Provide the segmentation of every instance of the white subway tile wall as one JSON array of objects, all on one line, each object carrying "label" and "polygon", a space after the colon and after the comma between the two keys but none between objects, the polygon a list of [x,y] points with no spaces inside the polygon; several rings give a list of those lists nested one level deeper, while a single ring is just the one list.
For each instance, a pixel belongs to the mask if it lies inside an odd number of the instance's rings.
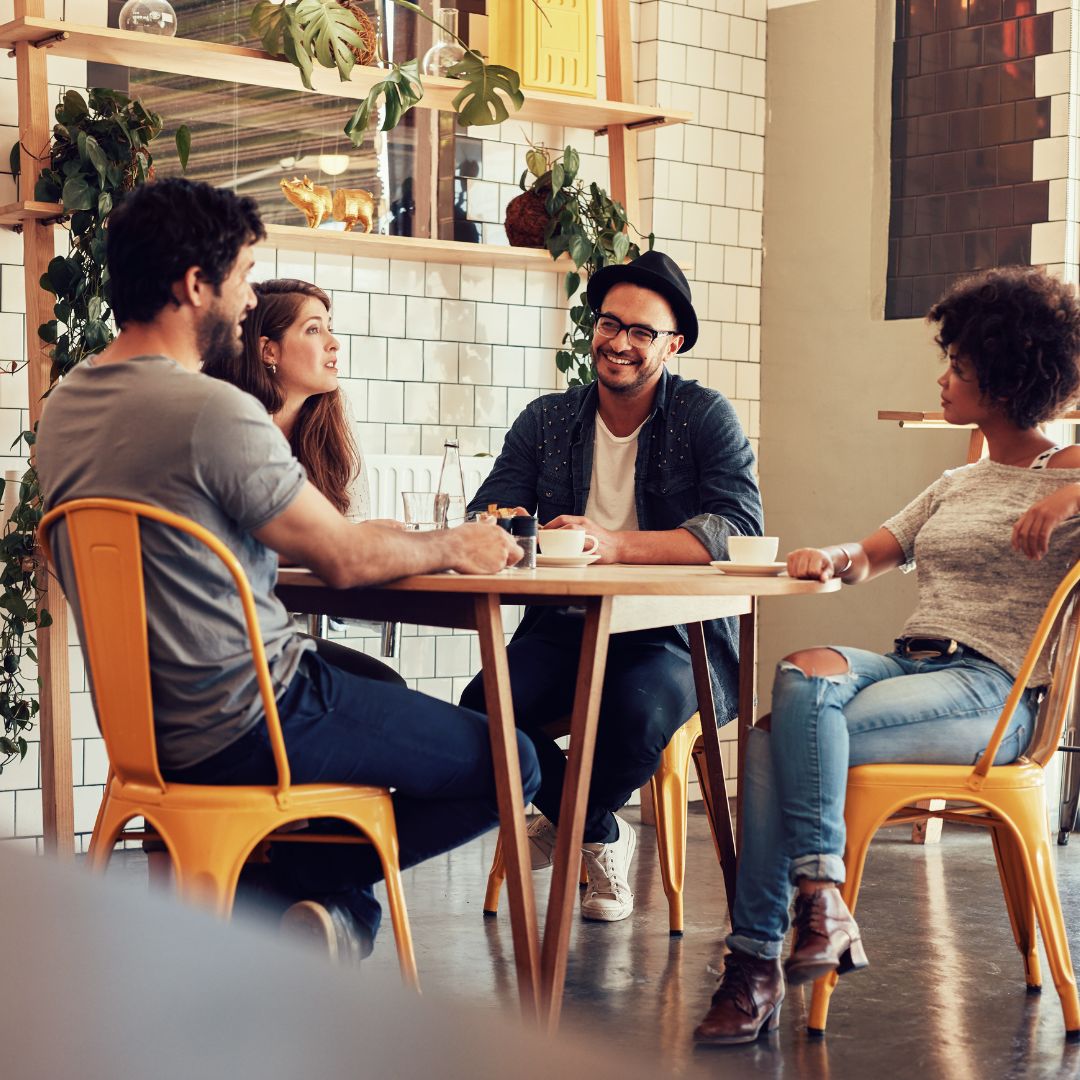
[{"label": "white subway tile wall", "polygon": [[[638,100],[694,112],[693,123],[639,132],[640,230],[656,232],[656,244],[687,266],[701,323],[700,342],[672,368],[730,396],[756,450],[759,433],[759,319],[764,114],[765,10],[764,0],[633,0]],[[459,438],[464,454],[498,454],[507,427],[529,400],[565,385],[554,364],[554,351],[568,322],[559,274],[305,253],[259,248],[256,277],[289,276],[312,279],[333,293],[335,328],[342,340],[342,380],[365,453],[438,455],[446,438]],[[467,136],[482,141],[482,183],[473,183],[468,206],[484,224],[485,239],[496,243],[506,202],[515,195],[529,141],[555,148],[572,145],[582,154],[582,175],[607,186],[607,138],[586,131],[523,123],[512,118],[497,128],[470,129]],[[455,701],[480,663],[474,634],[403,626],[398,658],[386,661],[422,692]],[[107,766],[94,718],[77,645],[70,652],[76,823],[81,850],[93,825]],[[41,835],[37,731],[26,759],[0,774],[0,836],[32,839]],[[25,341],[21,236],[0,229],[0,364],[25,361]],[[27,422],[25,371],[0,373],[0,445],[5,449]],[[0,57],[0,128],[9,140],[0,149],[1,169],[16,134],[14,62]],[[85,64],[49,58],[50,94],[58,98],[61,86],[85,86]],[[105,24],[106,0],[67,0],[66,18],[83,23]],[[377,656],[381,642],[374,633],[351,629],[345,635],[354,646]],[[735,781],[734,725],[724,731],[728,780]],[[12,177],[0,173],[0,194],[13,201]],[[0,469],[18,469],[23,461],[0,454]],[[66,9],[57,1],[48,6],[53,17]],[[603,95],[603,42],[598,42]],[[58,229],[58,250],[66,250],[66,239]]]}]

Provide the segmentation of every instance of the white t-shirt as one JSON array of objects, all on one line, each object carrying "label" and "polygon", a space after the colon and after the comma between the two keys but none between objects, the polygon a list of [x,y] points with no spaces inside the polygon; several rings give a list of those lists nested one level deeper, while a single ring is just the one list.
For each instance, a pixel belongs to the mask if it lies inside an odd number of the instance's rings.
[{"label": "white t-shirt", "polygon": [[635,502],[635,475],[638,437],[644,422],[629,435],[623,437],[613,436],[597,411],[590,492],[584,515],[602,528],[611,531],[637,531],[638,525]]}]

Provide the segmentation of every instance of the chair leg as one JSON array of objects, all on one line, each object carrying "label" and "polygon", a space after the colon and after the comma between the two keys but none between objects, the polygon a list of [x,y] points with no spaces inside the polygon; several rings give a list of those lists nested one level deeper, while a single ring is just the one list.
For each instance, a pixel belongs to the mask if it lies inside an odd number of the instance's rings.
[{"label": "chair leg", "polygon": [[699,740],[695,745],[692,752],[692,759],[699,782],[699,786],[706,811],[706,815],[718,860],[722,865],[723,857],[715,832],[713,799],[707,766],[704,757],[705,752],[703,744]]},{"label": "chair leg", "polygon": [[505,870],[500,830],[500,835],[498,836],[491,866],[489,872],[483,908],[483,914],[488,917],[497,916],[498,904],[502,886],[505,876]]},{"label": "chair leg", "polygon": [[98,812],[87,854],[88,864],[93,872],[104,873],[119,835],[128,819],[114,811],[106,787],[106,792]]},{"label": "chair leg", "polygon": [[[499,898],[501,894],[502,885],[505,879],[505,865],[503,859],[501,833],[497,840],[487,882],[483,910],[484,917],[497,917]],[[579,869],[579,886],[583,888],[587,885],[587,867],[583,856]]]},{"label": "chair leg", "polygon": [[656,813],[655,825],[661,876],[669,907],[669,932],[673,935],[683,934],[683,897],[687,835],[687,785],[690,761],[695,743],[700,733],[700,721],[695,725],[692,719],[674,734],[662,754],[660,764],[651,780],[651,790]]},{"label": "chair leg", "polygon": [[[869,799],[866,805],[853,804],[850,791],[846,810],[847,826],[847,848],[845,855],[846,881],[841,887],[841,894],[850,911],[854,913],[856,906],[868,850],[881,818],[869,804]],[[838,979],[836,971],[814,982],[807,1027],[810,1035],[823,1035],[825,1031],[830,1000]]]},{"label": "chair leg", "polygon": [[1019,848],[1024,854],[1031,892],[1035,905],[1044,945],[1053,980],[1061,1001],[1067,1038],[1080,1039],[1080,1004],[1052,861],[1052,852],[1047,833],[1043,791],[1039,789],[1015,800],[1013,819],[1017,827]]},{"label": "chair leg", "polygon": [[419,993],[420,988],[415,956],[400,871],[399,853],[396,828],[391,804],[387,797],[385,812],[376,819],[359,826],[375,848],[382,865],[402,981],[405,985]]},{"label": "chair leg", "polygon": [[222,870],[211,860],[198,859],[189,844],[182,859],[174,867],[174,876],[177,895],[185,900],[209,909],[222,918],[227,919],[231,914],[239,871]]},{"label": "chair leg", "polygon": [[1016,847],[1017,842],[1006,824],[992,826],[991,833],[1000,879],[1014,937],[1024,963],[1026,984],[1029,992],[1038,992],[1041,988],[1041,972],[1036,939],[1036,913],[1022,857]]}]

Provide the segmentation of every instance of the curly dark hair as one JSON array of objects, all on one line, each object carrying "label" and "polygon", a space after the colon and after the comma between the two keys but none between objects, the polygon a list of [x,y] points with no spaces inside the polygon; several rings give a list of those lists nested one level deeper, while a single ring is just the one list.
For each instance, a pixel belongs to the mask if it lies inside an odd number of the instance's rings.
[{"label": "curly dark hair", "polygon": [[1021,429],[1029,429],[1058,415],[1075,401],[1080,383],[1080,305],[1074,288],[1039,267],[1013,266],[989,270],[957,281],[929,311],[927,320],[940,326],[935,340],[945,353],[951,345],[975,370],[980,390],[987,400],[1000,402],[1008,418]]},{"label": "curly dark hair", "polygon": [[108,217],[106,258],[109,274],[109,301],[118,325],[151,322],[167,304],[177,304],[171,288],[192,267],[199,266],[205,279],[217,289],[231,270],[242,247],[265,238],[266,233],[254,200],[205,183],[176,178],[168,178],[144,183],[125,196]]}]

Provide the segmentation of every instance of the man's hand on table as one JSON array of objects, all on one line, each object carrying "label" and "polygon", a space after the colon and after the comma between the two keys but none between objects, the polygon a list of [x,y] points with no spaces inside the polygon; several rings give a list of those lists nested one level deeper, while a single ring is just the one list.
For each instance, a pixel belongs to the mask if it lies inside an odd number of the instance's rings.
[{"label": "man's hand on table", "polygon": [[463,574],[494,574],[507,567],[516,565],[523,556],[522,550],[508,532],[492,523],[483,522],[459,526],[444,533],[443,537],[448,546],[448,564],[450,569]]},{"label": "man's hand on table", "polygon": [[616,563],[624,560],[620,559],[620,546],[622,534],[604,529],[586,517],[574,515],[560,515],[544,526],[544,530],[567,528],[582,530],[596,538],[598,545],[595,553],[599,555],[599,563]]}]

